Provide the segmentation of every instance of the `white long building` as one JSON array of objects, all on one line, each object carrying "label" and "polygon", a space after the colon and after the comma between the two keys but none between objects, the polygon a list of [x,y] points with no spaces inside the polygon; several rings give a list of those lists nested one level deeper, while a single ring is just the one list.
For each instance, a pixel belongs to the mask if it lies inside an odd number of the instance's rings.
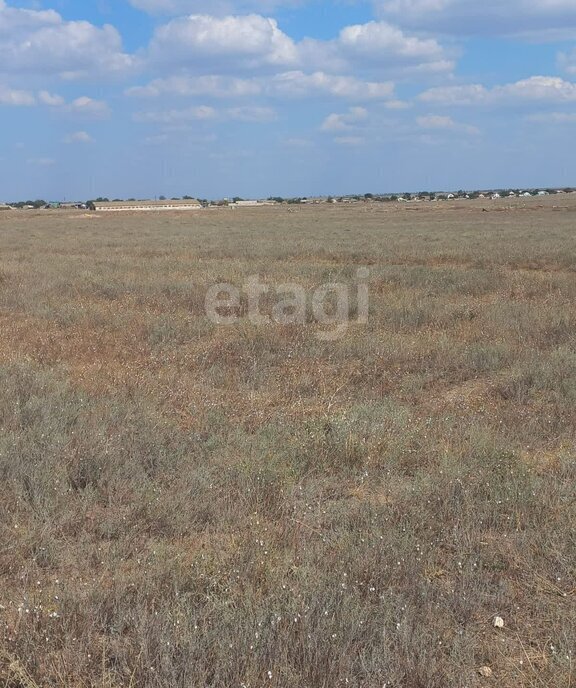
[{"label": "white long building", "polygon": [[96,212],[147,211],[173,211],[196,210],[203,208],[201,203],[195,199],[173,200],[164,200],[126,201],[102,202],[96,201],[92,202],[91,206]]}]

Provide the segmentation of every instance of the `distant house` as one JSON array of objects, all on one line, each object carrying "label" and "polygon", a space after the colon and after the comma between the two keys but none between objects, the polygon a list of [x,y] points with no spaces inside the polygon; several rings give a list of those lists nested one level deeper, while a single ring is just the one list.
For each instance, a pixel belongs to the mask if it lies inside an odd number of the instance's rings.
[{"label": "distant house", "polygon": [[12,206],[8,205],[4,203],[0,203],[0,211],[5,210],[13,210]]},{"label": "distant house", "polygon": [[173,211],[196,210],[202,208],[201,203],[194,199],[188,199],[184,200],[155,200],[133,201],[120,201],[106,202],[94,201],[90,203],[90,208],[95,211],[99,212],[146,211]]}]

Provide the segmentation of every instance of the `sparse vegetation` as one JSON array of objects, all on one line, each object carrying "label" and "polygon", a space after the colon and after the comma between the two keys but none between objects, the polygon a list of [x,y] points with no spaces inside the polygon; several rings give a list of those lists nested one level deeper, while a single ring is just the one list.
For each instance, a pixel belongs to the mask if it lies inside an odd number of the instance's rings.
[{"label": "sparse vegetation", "polygon": [[[482,199],[455,209],[440,205],[281,206],[234,212],[226,208],[181,214],[107,216],[78,212],[3,214],[0,223],[0,678],[5,687],[275,688],[474,688],[478,686],[566,688],[575,684],[576,602],[576,414],[576,201],[549,198],[516,210],[482,213]],[[256,327],[244,319],[232,327],[216,327],[204,315],[204,292],[217,281],[241,284],[252,273],[273,284],[296,282],[308,288],[333,280],[350,281],[358,266],[370,267],[370,318],[367,326],[353,325],[336,343],[317,340],[316,325]]]}]

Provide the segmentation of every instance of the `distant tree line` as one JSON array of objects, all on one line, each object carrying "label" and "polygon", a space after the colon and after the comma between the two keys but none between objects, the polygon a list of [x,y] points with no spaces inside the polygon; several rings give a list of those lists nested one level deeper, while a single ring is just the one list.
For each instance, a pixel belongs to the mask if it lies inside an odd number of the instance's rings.
[{"label": "distant tree line", "polygon": [[38,199],[36,200],[31,200],[14,202],[9,204],[13,207],[18,208],[32,207],[37,209],[45,207],[47,204],[46,200]]}]

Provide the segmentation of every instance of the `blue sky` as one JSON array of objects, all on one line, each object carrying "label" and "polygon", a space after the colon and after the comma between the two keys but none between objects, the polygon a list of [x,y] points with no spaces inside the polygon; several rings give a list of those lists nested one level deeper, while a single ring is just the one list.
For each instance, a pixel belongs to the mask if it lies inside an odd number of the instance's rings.
[{"label": "blue sky", "polygon": [[0,0],[0,201],[26,198],[85,199],[101,195],[112,197],[196,196],[204,197],[332,194],[490,187],[576,186],[576,2],[572,0],[393,0],[241,0]]}]

